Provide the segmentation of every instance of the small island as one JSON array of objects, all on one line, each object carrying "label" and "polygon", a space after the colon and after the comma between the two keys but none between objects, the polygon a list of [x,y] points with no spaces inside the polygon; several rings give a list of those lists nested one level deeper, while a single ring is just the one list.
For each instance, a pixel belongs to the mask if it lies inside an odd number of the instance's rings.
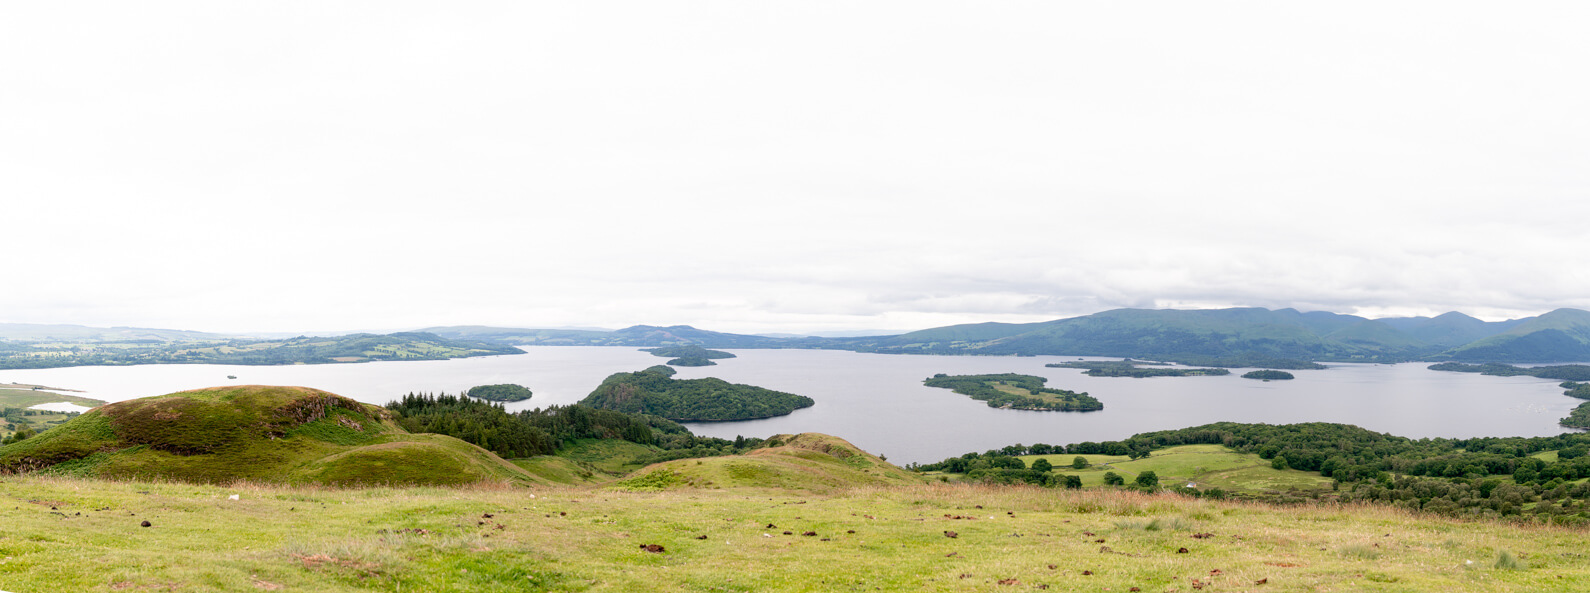
[{"label": "small island", "polygon": [[1243,378],[1267,381],[1276,380],[1291,380],[1295,378],[1292,374],[1284,371],[1272,370],[1254,370],[1240,376]]},{"label": "small island", "polygon": [[691,344],[684,345],[642,349],[644,351],[660,357],[672,357],[665,364],[672,366],[695,367],[717,365],[712,359],[721,359],[736,358],[734,354],[722,351],[707,349],[698,345]]},{"label": "small island", "polygon": [[473,387],[466,391],[465,395],[478,399],[500,402],[517,402],[532,398],[532,391],[520,385],[514,384],[493,384]]},{"label": "small island", "polygon": [[1084,374],[1095,377],[1125,377],[1140,378],[1196,376],[1221,376],[1230,374],[1229,369],[1219,368],[1143,368],[1138,365],[1151,365],[1157,367],[1169,366],[1165,363],[1155,363],[1126,359],[1119,361],[1080,361],[1045,364],[1049,368],[1073,368],[1086,370]]},{"label": "small island", "polygon": [[1035,376],[1010,373],[979,375],[962,375],[952,376],[941,373],[923,381],[926,386],[944,388],[986,402],[989,407],[1008,409],[1058,411],[1089,411],[1103,409],[1102,403],[1087,394],[1043,387],[1047,379]]},{"label": "small island", "polygon": [[786,415],[796,410],[814,405],[815,401],[808,397],[742,384],[732,384],[717,378],[709,378],[677,380],[672,378],[676,371],[666,366],[659,365],[637,372],[612,374],[579,404],[628,413],[649,414],[677,422],[711,422],[749,420]]},{"label": "small island", "polygon": [[718,364],[712,360],[702,357],[693,357],[680,357],[669,360],[665,364],[670,366],[691,367],[712,366]]},{"label": "small island", "polygon": [[721,359],[736,358],[735,354],[723,351],[708,349],[698,345],[691,344],[685,345],[640,349],[659,357],[670,358],[687,358],[696,357],[710,359]]}]

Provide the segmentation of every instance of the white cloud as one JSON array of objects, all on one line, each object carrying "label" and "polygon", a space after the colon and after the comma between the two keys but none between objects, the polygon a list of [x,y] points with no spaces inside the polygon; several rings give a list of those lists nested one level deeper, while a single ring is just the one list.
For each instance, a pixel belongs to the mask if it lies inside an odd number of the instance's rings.
[{"label": "white cloud", "polygon": [[631,323],[681,323],[744,331],[898,328],[981,320],[1034,321],[1122,306],[1247,305],[1328,309],[1522,315],[1590,303],[1590,276],[1578,260],[1590,195],[1590,83],[1576,72],[1590,55],[1582,5],[1546,2],[1506,10],[1470,3],[1194,4],[1101,5],[922,3],[746,5],[742,3],[429,4],[351,3],[27,5],[0,24],[0,68],[10,79],[0,104],[0,168],[10,240],[9,277],[28,288],[0,294],[5,321],[151,325],[219,330],[403,327],[450,323],[619,326]]}]

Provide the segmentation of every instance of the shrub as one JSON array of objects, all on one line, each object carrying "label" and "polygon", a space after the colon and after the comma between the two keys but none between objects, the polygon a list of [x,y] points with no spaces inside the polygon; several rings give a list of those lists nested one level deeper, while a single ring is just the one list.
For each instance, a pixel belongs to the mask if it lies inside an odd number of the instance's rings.
[{"label": "shrub", "polygon": [[1157,475],[1153,470],[1145,471],[1138,475],[1135,481],[1137,486],[1147,489],[1153,489],[1158,487],[1159,483]]}]

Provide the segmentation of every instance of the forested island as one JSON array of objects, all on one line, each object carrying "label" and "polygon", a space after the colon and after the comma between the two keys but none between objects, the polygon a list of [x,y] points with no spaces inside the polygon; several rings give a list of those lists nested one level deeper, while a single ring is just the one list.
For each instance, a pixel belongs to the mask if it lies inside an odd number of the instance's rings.
[{"label": "forested island", "polygon": [[1283,371],[1265,369],[1267,370],[1255,370],[1243,374],[1241,378],[1267,381],[1276,380],[1291,380],[1296,377],[1290,373]]},{"label": "forested island", "polygon": [[681,357],[668,360],[665,364],[670,366],[687,367],[715,366],[717,363],[709,359],[697,357]]},{"label": "forested island", "polygon": [[717,364],[714,359],[736,358],[734,354],[727,352],[705,348],[698,345],[686,345],[641,349],[658,357],[673,357],[664,364],[672,366],[691,367],[711,366]]},{"label": "forested island", "polygon": [[986,402],[989,407],[1029,410],[1064,411],[1089,411],[1103,409],[1103,404],[1088,394],[1043,387],[1047,378],[1012,373],[977,375],[959,375],[953,376],[940,373],[923,381],[926,386],[950,389],[954,392]]},{"label": "forested island", "polygon": [[466,395],[473,398],[498,402],[516,402],[530,399],[533,394],[529,389],[517,384],[493,384],[473,387],[466,391]]},{"label": "forested island", "polygon": [[675,380],[671,377],[677,372],[666,366],[658,365],[634,373],[616,373],[610,376],[580,403],[585,405],[624,412],[653,415],[679,422],[729,421],[759,419],[789,414],[797,409],[813,406],[815,402],[808,397],[742,384],[732,384],[717,378]]},{"label": "forested island", "polygon": [[[1140,378],[1196,376],[1217,376],[1230,375],[1230,370],[1223,368],[1161,368],[1169,365],[1165,363],[1154,363],[1127,359],[1120,361],[1077,361],[1058,363],[1049,363],[1044,366],[1051,368],[1066,368],[1085,369],[1085,375],[1096,377],[1123,377]],[[1139,365],[1150,365],[1152,368],[1144,368]]]},{"label": "forested island", "polygon": [[641,349],[655,356],[666,358],[691,358],[722,359],[737,358],[733,353],[705,348],[697,344],[651,348]]}]

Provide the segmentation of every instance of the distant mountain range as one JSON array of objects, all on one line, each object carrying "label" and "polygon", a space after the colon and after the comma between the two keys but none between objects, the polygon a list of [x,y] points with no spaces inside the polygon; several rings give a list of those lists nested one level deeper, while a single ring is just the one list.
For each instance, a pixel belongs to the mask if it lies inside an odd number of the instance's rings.
[{"label": "distant mountain range", "polygon": [[1537,317],[1489,323],[1454,311],[1439,316],[1375,319],[1324,312],[1299,312],[1293,309],[1233,308],[1212,310],[1167,310],[1119,309],[1078,317],[1029,324],[985,323],[948,326],[896,335],[828,338],[756,336],[707,331],[688,326],[638,326],[612,331],[546,330],[470,326],[436,327],[419,330],[445,337],[530,345],[593,345],[650,347],[694,343],[709,348],[822,348],[884,353],[1115,356],[1223,366],[1281,366],[1294,361],[1350,362],[1451,361],[1478,362],[1573,362],[1590,360],[1590,312],[1563,308]]},{"label": "distant mountain range", "polygon": [[0,340],[27,342],[99,343],[106,342],[158,342],[222,340],[233,336],[195,331],[124,327],[103,328],[65,324],[40,324],[0,323]]},{"label": "distant mountain range", "polygon": [[[1343,362],[1461,361],[1466,362],[1533,363],[1590,361],[1590,312],[1563,308],[1535,317],[1489,323],[1454,311],[1439,316],[1375,319],[1324,312],[1300,312],[1293,309],[1232,308],[1208,310],[1119,309],[1078,317],[1026,324],[984,323],[947,326],[894,335],[841,337],[747,335],[709,331],[687,326],[639,325],[617,330],[585,329],[539,329],[478,326],[429,327],[418,331],[449,339],[499,345],[574,345],[648,347],[694,344],[708,348],[753,349],[780,348],[835,349],[877,353],[1111,356],[1215,366],[1270,367],[1298,366],[1304,361]],[[173,343],[224,340],[235,336],[186,331],[137,328],[95,328],[65,325],[0,324],[0,352],[24,343]]]}]

